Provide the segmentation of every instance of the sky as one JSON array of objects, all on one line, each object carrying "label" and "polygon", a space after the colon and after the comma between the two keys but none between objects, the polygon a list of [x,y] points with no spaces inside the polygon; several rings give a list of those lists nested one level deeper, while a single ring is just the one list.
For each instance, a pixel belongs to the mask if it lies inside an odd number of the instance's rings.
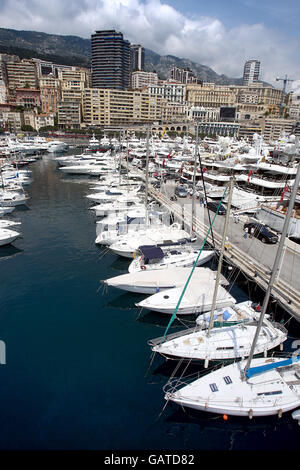
[{"label": "sky", "polygon": [[276,81],[276,77],[282,78],[286,75],[295,81],[288,84],[287,91],[300,87],[300,30],[299,26],[300,10],[300,0],[138,0],[0,0],[0,26],[6,28],[72,35],[89,38],[94,31],[104,29],[114,29],[123,33],[124,37],[132,43],[137,43],[162,55],[168,54],[187,59],[210,67],[219,74],[223,73],[230,77],[242,77],[244,62],[249,59],[258,59],[261,63],[260,79],[282,89],[283,81]]}]

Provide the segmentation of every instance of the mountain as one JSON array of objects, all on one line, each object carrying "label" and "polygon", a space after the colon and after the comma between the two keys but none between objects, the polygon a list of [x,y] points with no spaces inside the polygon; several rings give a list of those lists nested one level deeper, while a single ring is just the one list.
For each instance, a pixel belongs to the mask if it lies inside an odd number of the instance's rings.
[{"label": "mountain", "polygon": [[[41,32],[27,31],[20,31],[12,29],[0,28],[0,53],[17,55],[21,58],[37,58],[64,65],[70,65],[86,67],[90,67],[91,49],[91,44],[90,39],[86,39],[76,36],[68,36],[49,34]],[[204,65],[198,64],[188,59],[180,58],[170,55],[162,56],[149,49],[145,49],[145,70],[150,71],[156,70],[160,78],[164,79],[168,77],[170,68],[174,67],[187,68],[194,72],[199,79],[205,82],[213,82],[226,85],[231,84],[239,85],[243,82],[241,78],[230,78],[223,74],[219,75],[210,68]]]},{"label": "mountain", "polygon": [[0,53],[14,54],[22,58],[37,58],[64,65],[70,65],[86,67],[90,67],[91,45],[90,40],[81,38],[77,36],[64,36],[31,31],[21,31],[10,29],[0,28]]},{"label": "mountain", "polygon": [[242,85],[242,78],[230,78],[223,74],[219,75],[209,67],[204,65],[198,64],[188,59],[178,57],[171,55],[162,56],[148,49],[145,49],[145,67],[147,71],[151,71],[155,70],[162,79],[168,78],[170,69],[174,67],[187,68],[191,71],[204,82],[213,82],[219,84],[227,85],[231,84],[238,85]]}]

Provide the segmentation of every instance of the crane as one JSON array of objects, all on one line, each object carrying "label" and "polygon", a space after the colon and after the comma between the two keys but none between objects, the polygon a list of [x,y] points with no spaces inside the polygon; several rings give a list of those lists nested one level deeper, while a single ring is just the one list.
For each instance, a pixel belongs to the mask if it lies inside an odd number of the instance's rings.
[{"label": "crane", "polygon": [[287,83],[290,82],[294,81],[293,79],[289,79],[286,74],[284,78],[277,77],[276,80],[277,81],[283,81],[282,95],[281,99],[280,108],[280,117],[282,116],[283,106],[284,95],[285,95]]}]

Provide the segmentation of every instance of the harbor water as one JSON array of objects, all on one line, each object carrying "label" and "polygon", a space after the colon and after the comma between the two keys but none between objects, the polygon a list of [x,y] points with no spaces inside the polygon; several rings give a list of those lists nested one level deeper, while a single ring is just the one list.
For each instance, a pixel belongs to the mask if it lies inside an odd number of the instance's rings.
[{"label": "harbor water", "polygon": [[[151,363],[151,351],[147,341],[163,334],[169,319],[153,313],[142,313],[133,305],[144,297],[112,289],[105,290],[99,281],[126,272],[129,262],[95,245],[95,217],[85,196],[95,179],[63,176],[51,155],[44,157],[31,165],[34,182],[25,189],[31,197],[26,207],[18,207],[8,218],[21,221],[22,238],[15,241],[13,245],[0,248],[0,339],[6,345],[6,364],[0,365],[0,449],[74,449],[125,450],[154,449],[183,450],[297,450],[299,443],[299,426],[288,413],[281,418],[275,417],[257,419],[231,418],[224,422],[222,416],[182,409],[170,403],[165,407],[163,387],[174,372],[177,363],[156,357]],[[234,293],[242,300],[247,299],[247,293],[237,287]],[[189,369],[190,373],[199,370],[194,366]]]}]

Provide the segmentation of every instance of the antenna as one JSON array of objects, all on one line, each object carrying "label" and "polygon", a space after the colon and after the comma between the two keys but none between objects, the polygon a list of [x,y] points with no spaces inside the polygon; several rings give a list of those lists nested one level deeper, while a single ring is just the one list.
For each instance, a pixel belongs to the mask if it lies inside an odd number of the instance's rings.
[{"label": "antenna", "polygon": [[283,106],[284,95],[285,95],[287,83],[290,82],[294,81],[293,79],[289,79],[286,74],[284,78],[277,77],[276,80],[277,81],[283,81],[282,95],[281,99],[280,108],[280,117],[282,116]]}]

